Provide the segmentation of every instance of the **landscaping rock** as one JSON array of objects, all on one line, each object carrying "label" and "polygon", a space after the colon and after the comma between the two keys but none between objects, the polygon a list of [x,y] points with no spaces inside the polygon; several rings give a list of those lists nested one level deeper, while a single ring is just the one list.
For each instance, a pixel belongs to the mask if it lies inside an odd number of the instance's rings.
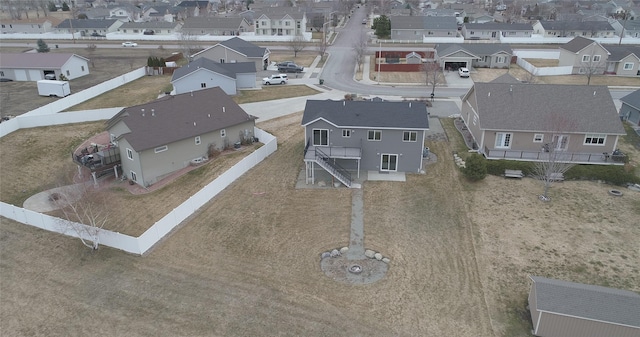
[{"label": "landscaping rock", "polygon": [[376,252],[372,250],[367,249],[366,251],[365,249],[365,256],[368,258],[374,258],[374,256]]},{"label": "landscaping rock", "polygon": [[378,253],[375,253],[374,256],[375,259],[379,261],[382,260],[383,257],[382,254]]},{"label": "landscaping rock", "polygon": [[340,250],[339,252],[337,249],[333,249],[331,252],[331,257],[335,257],[333,258],[341,256]]},{"label": "landscaping rock", "polygon": [[328,252],[323,252],[321,255],[321,259],[327,258],[331,256],[332,255]]},{"label": "landscaping rock", "polygon": [[325,187],[326,185],[327,184],[323,181],[318,181],[317,185],[320,187]]},{"label": "landscaping rock", "polygon": [[382,262],[387,263],[387,265],[390,261],[390,259],[385,257],[386,258],[382,258]]},{"label": "landscaping rock", "polygon": [[343,247],[340,249],[340,253],[343,254],[345,254],[347,251],[348,253],[349,247]]}]

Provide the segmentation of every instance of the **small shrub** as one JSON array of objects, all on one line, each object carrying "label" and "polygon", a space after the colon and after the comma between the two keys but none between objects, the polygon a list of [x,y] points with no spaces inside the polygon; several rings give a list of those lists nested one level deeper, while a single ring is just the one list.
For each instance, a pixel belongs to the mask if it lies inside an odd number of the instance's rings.
[{"label": "small shrub", "polygon": [[532,172],[535,163],[529,162],[518,161],[502,160],[487,160],[487,173],[492,175],[499,176],[503,176],[505,169],[521,170],[525,175],[530,175]]},{"label": "small shrub", "polygon": [[471,181],[477,181],[481,180],[485,178],[487,174],[487,160],[482,156],[478,154],[471,154],[466,160],[465,168],[463,170],[464,175]]},{"label": "small shrub", "polygon": [[45,53],[50,51],[50,49],[44,40],[40,39],[38,39],[37,42],[37,52],[40,53]]},{"label": "small shrub", "polygon": [[209,158],[212,159],[220,155],[221,151],[217,149],[215,142],[208,145],[208,151],[207,153]]}]

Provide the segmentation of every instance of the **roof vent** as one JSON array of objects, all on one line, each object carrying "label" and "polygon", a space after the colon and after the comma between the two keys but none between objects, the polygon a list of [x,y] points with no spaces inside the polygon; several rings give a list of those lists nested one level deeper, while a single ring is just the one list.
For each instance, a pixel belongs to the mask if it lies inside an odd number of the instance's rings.
[{"label": "roof vent", "polygon": [[144,118],[145,114],[145,109],[143,108],[142,107],[141,112],[141,113]]},{"label": "roof vent", "polygon": [[513,92],[513,87],[514,86],[510,85],[510,90],[508,91]]},{"label": "roof vent", "polygon": [[193,122],[194,128],[196,126],[196,122]]},{"label": "roof vent", "polygon": [[343,101],[343,106],[346,106],[346,101]]},{"label": "roof vent", "polygon": [[222,110],[223,113],[226,112],[226,109],[223,105]]},{"label": "roof vent", "polygon": [[211,116],[209,113],[208,115],[209,119]]},{"label": "roof vent", "polygon": [[413,103],[409,102],[409,108],[411,108],[412,104]]},{"label": "roof vent", "polygon": [[488,94],[488,97],[490,97],[490,91]]},{"label": "roof vent", "polygon": [[151,110],[152,114],[150,115],[155,116],[155,109],[152,108]]},{"label": "roof vent", "polygon": [[596,96],[596,91],[594,89],[593,96]]},{"label": "roof vent", "polygon": [[191,96],[192,98],[193,96],[193,91],[190,92]]}]

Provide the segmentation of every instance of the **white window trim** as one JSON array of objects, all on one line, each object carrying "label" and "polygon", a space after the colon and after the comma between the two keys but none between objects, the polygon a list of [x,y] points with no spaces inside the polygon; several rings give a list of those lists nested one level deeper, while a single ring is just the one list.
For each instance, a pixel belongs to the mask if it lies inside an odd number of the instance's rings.
[{"label": "white window trim", "polygon": [[600,62],[601,58],[601,55],[594,55],[593,58],[593,62]]},{"label": "white window trim", "polygon": [[126,148],[127,158],[131,160],[134,160],[133,156],[133,152],[130,148]]},{"label": "white window trim", "polygon": [[[513,138],[513,134],[511,133],[501,132],[497,132],[496,135],[495,144],[495,148],[498,149],[509,149],[511,146]],[[499,146],[497,143],[499,137],[497,136],[499,135],[503,135],[501,144]],[[504,145],[505,141],[505,139],[508,134],[509,138],[508,143],[507,145]]]},{"label": "white window trim", "polygon": [[[381,130],[368,130],[367,133],[367,140],[370,141],[381,141]],[[373,132],[373,138],[370,137],[370,133]],[[376,138],[376,134],[379,136],[377,140]]]},{"label": "white window trim", "polygon": [[[398,154],[382,153],[381,152],[380,159],[380,171],[389,172],[396,172],[398,169],[398,162],[399,156]],[[383,169],[383,160],[384,156],[389,156],[389,159],[391,156],[395,156],[396,157],[395,164],[395,168],[393,169]]]},{"label": "white window trim", "polygon": [[[533,141],[535,143],[542,143],[544,140],[544,134],[536,133],[538,134],[534,134]],[[536,139],[539,138],[539,140]]]},{"label": "white window trim", "polygon": [[590,55],[583,55],[582,58],[582,62],[590,62]]},{"label": "white window trim", "polygon": [[130,171],[130,177],[132,181],[137,182],[137,175],[134,171]]},{"label": "white window trim", "polygon": [[[583,145],[596,146],[605,146],[606,142],[606,134],[586,134],[583,141]],[[599,143],[587,142],[588,137],[592,142],[594,138],[595,139],[602,139],[602,143]]]},{"label": "white window trim", "polygon": [[164,146],[157,147],[154,149],[154,153],[160,153],[168,150],[168,146],[166,145],[162,145]]},{"label": "white window trim", "polygon": [[[329,146],[329,140],[328,142],[329,134],[329,130],[327,129],[312,129],[312,145],[315,146]],[[316,131],[320,131],[320,140],[319,138],[320,144],[316,144],[315,141],[315,133]],[[326,144],[323,144],[322,139],[322,131],[325,131],[326,133],[326,139],[325,137]]]},{"label": "white window trim", "polygon": [[200,145],[201,143],[201,138],[200,136],[196,136],[194,140],[195,141],[195,145]]},{"label": "white window trim", "polygon": [[349,129],[343,129],[342,132],[342,137],[345,138],[350,138],[351,136],[351,130]]},{"label": "white window trim", "polygon": [[[403,131],[403,142],[417,142],[417,131]],[[408,139],[404,139],[407,138],[404,136],[408,135]],[[414,135],[413,140],[412,139],[411,135]]]},{"label": "white window trim", "polygon": [[[625,62],[623,66],[623,70],[633,70],[634,68],[634,63],[632,62]],[[630,68],[627,68],[627,65],[630,65]]]}]

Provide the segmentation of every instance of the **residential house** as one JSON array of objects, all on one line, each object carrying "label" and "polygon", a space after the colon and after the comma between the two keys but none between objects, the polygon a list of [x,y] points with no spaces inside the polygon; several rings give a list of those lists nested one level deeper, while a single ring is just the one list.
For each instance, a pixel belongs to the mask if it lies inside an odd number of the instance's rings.
[{"label": "residential house", "polygon": [[612,22],[612,25],[616,31],[616,35],[620,36],[620,35],[624,33],[623,38],[627,37],[638,38],[640,37],[640,20],[617,20]]},{"label": "residential house", "polygon": [[637,90],[621,98],[622,105],[619,114],[621,119],[633,124],[634,125],[640,126],[640,90]]},{"label": "residential house", "polygon": [[257,14],[254,25],[255,35],[260,36],[299,36],[307,31],[307,21],[306,14],[301,8],[293,7],[265,7],[255,14]]},{"label": "residential house", "polygon": [[122,21],[115,19],[98,20],[86,19],[66,19],[55,27],[54,32],[59,33],[64,33],[68,34],[75,33],[79,33],[83,36],[89,36],[94,33],[105,35],[108,33],[115,32],[123,23]]},{"label": "residential house", "polygon": [[178,22],[154,21],[149,21],[145,22],[128,22],[124,23],[118,28],[118,32],[129,34],[141,34],[164,35],[170,35],[178,33],[182,27],[182,23]]},{"label": "residential house", "polygon": [[608,38],[615,37],[615,31],[609,22],[603,21],[544,21],[540,20],[535,23],[533,27],[535,34],[538,34],[545,38],[556,37],[569,37],[580,36],[590,38]]},{"label": "residential house", "polygon": [[640,295],[631,291],[564,281],[537,276],[529,276],[532,282],[528,300],[533,326],[532,334],[536,336],[555,337],[599,337],[603,336],[632,337],[640,336]]},{"label": "residential house", "polygon": [[70,80],[89,74],[89,60],[81,56],[75,54],[53,53],[17,53],[13,54],[3,53],[0,56],[0,77],[5,78],[9,78],[15,81],[36,81],[45,79],[45,75],[53,74],[59,79],[63,76]]},{"label": "residential house", "polygon": [[237,89],[248,88],[256,88],[256,68],[254,62],[224,63],[219,63],[203,57],[195,60],[184,66],[174,71],[171,81],[174,87],[175,94],[180,94],[218,86],[228,95],[236,95]]},{"label": "residential house", "polygon": [[233,37],[201,51],[191,56],[194,60],[200,58],[206,58],[217,61],[221,63],[246,62],[254,62],[256,66],[256,69],[265,69],[269,64],[269,60],[270,52],[268,48],[260,47],[237,37]]},{"label": "residential house", "polygon": [[242,141],[253,139],[255,117],[249,115],[219,87],[172,96],[166,96],[149,103],[125,108],[108,121],[107,128],[113,144],[119,148],[123,174],[134,183],[147,187],[155,183],[170,174],[186,167],[192,163],[197,163],[207,159],[213,150],[221,150]]},{"label": "residential house", "polygon": [[466,13],[463,11],[458,11],[454,9],[446,8],[428,8],[422,10],[423,15],[427,16],[431,16],[444,17],[442,16],[451,17],[456,17],[456,23],[459,25],[463,24]]},{"label": "residential house", "polygon": [[559,48],[560,52],[558,66],[573,66],[572,74],[584,74],[588,73],[592,75],[599,75],[604,73],[609,53],[600,43],[583,37],[576,37],[569,42],[560,46]]},{"label": "residential house", "polygon": [[142,20],[147,21],[164,21],[169,22],[182,21],[186,18],[184,14],[186,11],[184,8],[170,5],[162,4],[159,5],[154,3],[144,6],[142,10],[141,15]]},{"label": "residential house", "polygon": [[458,33],[456,17],[446,16],[441,17],[433,16],[394,16],[389,18],[391,26],[391,40],[418,40],[422,41],[425,37],[456,37]]},{"label": "residential house", "polygon": [[530,24],[510,23],[503,23],[492,22],[488,23],[465,23],[462,27],[462,34],[465,40],[499,40],[503,37],[519,37],[530,38],[533,32],[533,28]]},{"label": "residential house", "polygon": [[226,36],[236,36],[246,32],[251,32],[253,28],[245,18],[239,17],[191,17],[186,19],[182,30],[183,34],[192,35],[203,35]]},{"label": "residential house", "polygon": [[640,76],[640,46],[636,45],[607,45],[606,48],[609,53],[607,60],[605,74],[611,74],[621,76]]},{"label": "residential house", "polygon": [[567,162],[590,164],[622,164],[622,162],[612,162],[602,153],[612,153],[617,148],[619,137],[626,134],[607,86],[535,84],[515,83],[501,80],[488,83],[476,82],[462,99],[461,116],[475,140],[479,152],[489,159],[506,159],[524,161],[546,161],[552,153],[557,154],[556,160]]},{"label": "residential house", "polygon": [[495,22],[495,20],[493,16],[486,14],[482,14],[477,16],[474,16],[471,21],[474,23],[480,24],[487,23]]},{"label": "residential house", "polygon": [[423,168],[423,160],[422,156],[425,136],[429,126],[426,104],[418,102],[353,101],[307,100],[301,124],[305,129],[306,143],[304,157],[307,175],[307,183],[314,183],[315,164],[326,170],[348,187],[353,187],[351,173],[355,171],[359,178],[360,171],[391,172],[420,172]]},{"label": "residential house", "polygon": [[108,6],[109,14],[109,19],[117,19],[123,22],[127,22],[136,21],[140,20],[141,14],[141,9],[131,4],[123,3],[118,5],[112,6]]},{"label": "residential house", "polygon": [[184,0],[175,6],[182,9],[183,16],[186,18],[187,17],[207,16],[213,13],[217,13],[217,9],[215,7],[213,3],[207,0]]},{"label": "residential house", "polygon": [[436,44],[435,49],[436,53],[435,58],[445,70],[456,70],[462,67],[470,68],[474,67],[479,68],[508,68],[510,63],[513,52],[508,44],[486,44],[483,43],[479,44]]},{"label": "residential house", "polygon": [[10,34],[14,33],[29,34],[38,34],[50,32],[52,31],[54,26],[60,22],[58,20],[52,17],[44,17],[42,18],[33,19],[11,20],[4,20],[4,18],[0,24],[0,34]]}]

